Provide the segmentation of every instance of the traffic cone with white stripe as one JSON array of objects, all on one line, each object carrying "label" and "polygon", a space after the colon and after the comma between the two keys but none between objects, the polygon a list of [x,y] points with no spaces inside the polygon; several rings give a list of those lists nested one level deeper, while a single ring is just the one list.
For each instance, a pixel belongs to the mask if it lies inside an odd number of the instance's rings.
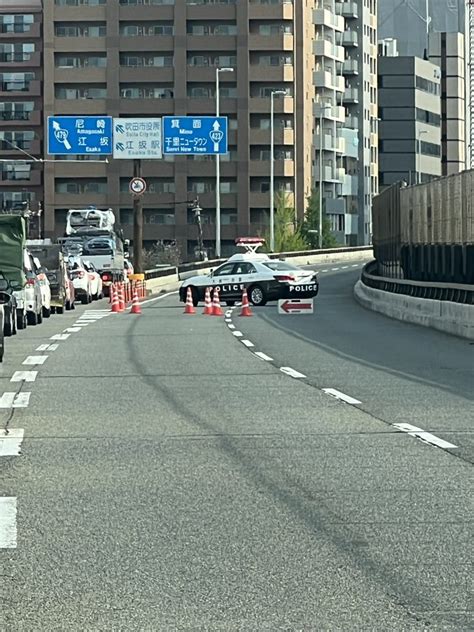
[{"label": "traffic cone with white stripe", "polygon": [[142,312],[136,288],[134,286],[133,293],[132,306],[130,312],[130,314],[141,314]]},{"label": "traffic cone with white stripe", "polygon": [[248,317],[253,316],[253,315],[250,308],[249,303],[247,292],[245,288],[243,289],[242,298],[242,306],[241,313],[238,315],[244,317]]},{"label": "traffic cone with white stripe", "polygon": [[187,314],[195,314],[196,312],[195,308],[194,307],[192,293],[191,287],[188,287],[187,292],[186,299],[186,303],[184,313]]},{"label": "traffic cone with white stripe", "polygon": [[213,307],[211,298],[210,289],[208,286],[205,291],[205,305],[203,313],[205,315],[213,315]]},{"label": "traffic cone with white stripe", "polygon": [[213,300],[212,311],[212,315],[215,316],[222,316],[225,314],[224,313],[220,305],[219,290],[218,286],[214,290]]},{"label": "traffic cone with white stripe", "polygon": [[115,285],[116,284],[111,284],[110,288],[111,302],[111,312],[116,313],[120,312],[119,305],[119,301],[117,291]]},{"label": "traffic cone with white stripe", "polygon": [[118,285],[118,294],[119,312],[123,312],[125,309],[124,290],[123,283],[120,282]]}]

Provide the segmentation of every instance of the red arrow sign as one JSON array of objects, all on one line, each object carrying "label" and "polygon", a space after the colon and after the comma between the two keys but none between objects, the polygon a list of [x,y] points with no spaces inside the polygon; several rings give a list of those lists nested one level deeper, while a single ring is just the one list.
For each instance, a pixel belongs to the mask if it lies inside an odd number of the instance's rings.
[{"label": "red arrow sign", "polygon": [[279,301],[279,312],[281,313],[282,311],[287,314],[294,313],[313,313],[313,300],[303,302],[303,300],[293,299],[295,300],[291,300]]}]

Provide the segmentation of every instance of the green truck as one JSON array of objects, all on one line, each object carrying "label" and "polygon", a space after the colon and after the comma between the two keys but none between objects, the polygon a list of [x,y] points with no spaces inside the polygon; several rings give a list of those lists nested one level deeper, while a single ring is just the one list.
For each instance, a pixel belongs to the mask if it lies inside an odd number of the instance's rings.
[{"label": "green truck", "polygon": [[18,215],[0,214],[0,273],[8,282],[16,299],[17,321],[17,325],[19,329],[26,327],[26,282],[25,265],[24,265],[26,253],[26,223],[24,218]]}]

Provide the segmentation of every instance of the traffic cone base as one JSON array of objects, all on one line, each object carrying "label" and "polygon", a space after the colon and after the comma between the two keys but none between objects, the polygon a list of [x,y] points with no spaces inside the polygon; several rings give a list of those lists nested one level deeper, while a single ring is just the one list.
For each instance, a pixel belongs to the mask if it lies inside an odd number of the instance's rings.
[{"label": "traffic cone base", "polygon": [[248,317],[253,316],[253,315],[250,308],[249,303],[247,292],[245,288],[244,289],[242,295],[242,306],[241,313],[238,315],[244,317]]},{"label": "traffic cone base", "polygon": [[192,293],[191,287],[188,287],[187,291],[185,308],[183,313],[186,314],[196,314],[196,311],[194,307]]}]

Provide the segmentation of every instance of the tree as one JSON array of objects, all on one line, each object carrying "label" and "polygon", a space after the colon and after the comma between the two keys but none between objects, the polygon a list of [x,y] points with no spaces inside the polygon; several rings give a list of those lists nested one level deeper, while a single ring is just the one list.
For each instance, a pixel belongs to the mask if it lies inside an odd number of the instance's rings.
[{"label": "tree", "polygon": [[[304,222],[301,227],[301,234],[310,247],[314,249],[319,248],[319,193],[318,189],[314,189],[311,194],[307,199],[307,208]],[[335,248],[339,245],[331,230],[330,222],[325,213],[323,207],[322,245],[323,248]]]},{"label": "tree", "polygon": [[144,269],[152,269],[159,265],[169,265],[175,267],[177,267],[181,261],[181,255],[179,247],[176,242],[165,242],[161,240],[155,243],[151,248],[144,250],[143,255],[143,263]]},{"label": "tree", "polygon": [[[287,193],[281,192],[276,195],[276,209],[274,218],[275,246],[275,252],[288,252],[308,249],[308,244],[306,240],[303,236],[299,227],[295,225],[295,209],[289,202]],[[266,236],[267,245],[270,245],[269,235]]]}]

